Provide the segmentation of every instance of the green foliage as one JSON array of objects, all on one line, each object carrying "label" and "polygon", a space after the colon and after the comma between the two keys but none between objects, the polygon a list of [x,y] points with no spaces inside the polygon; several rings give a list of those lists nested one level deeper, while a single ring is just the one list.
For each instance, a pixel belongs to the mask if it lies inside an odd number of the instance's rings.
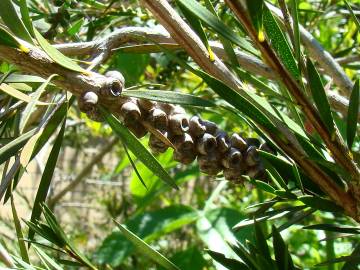
[{"label": "green foliage", "polygon": [[[296,269],[347,270],[360,269],[360,228],[348,206],[338,202],[352,202],[360,185],[355,174],[337,160],[335,153],[349,161],[358,169],[360,164],[359,109],[359,19],[360,3],[356,1],[294,0],[284,1],[291,20],[283,20],[271,5],[279,6],[280,1],[234,1],[192,0],[167,1],[194,31],[208,51],[209,58],[188,57],[188,43],[176,45],[165,36],[156,41],[156,30],[164,31],[158,24],[158,17],[139,5],[139,1],[55,0],[0,0],[0,54],[4,48],[16,55],[31,57],[33,48],[43,52],[65,76],[55,74],[44,78],[39,66],[34,67],[32,75],[21,71],[22,62],[7,63],[0,59],[0,162],[2,173],[0,184],[0,197],[10,212],[10,219],[0,210],[0,243],[10,255],[16,269],[164,269],[229,270]],[[187,166],[174,161],[172,148],[161,154],[151,153],[147,144],[148,136],[138,140],[119,117],[118,99],[104,101],[98,84],[103,124],[92,121],[77,107],[81,88],[61,89],[57,86],[72,74],[96,81],[93,73],[105,74],[109,70],[121,71],[126,81],[121,96],[184,106],[189,116],[196,115],[213,122],[229,134],[236,133],[263,147],[258,151],[265,174],[252,177],[244,175],[240,182],[226,181],[226,175],[207,176],[200,171],[197,160]],[[340,86],[337,78],[331,78],[321,57],[305,41],[304,28],[326,49],[322,53],[338,62],[341,76],[345,76],[346,88]],[[92,157],[87,152],[96,154],[112,133],[121,140],[90,167]],[[315,118],[308,117],[309,108],[300,107],[297,97],[286,86],[285,81],[292,81],[312,106]],[[53,206],[51,199],[76,181],[58,182],[61,177],[82,180],[79,186]],[[286,72],[280,75],[267,66],[266,50],[270,51]],[[326,144],[323,135],[313,124],[314,118],[319,119],[326,129],[337,152]],[[341,94],[344,107],[338,108],[329,94]],[[30,197],[23,188],[32,179],[37,182]],[[238,13],[229,3],[247,4],[244,13]],[[9,266],[2,253],[0,248],[0,268]],[[76,153],[68,166],[63,163],[69,153]],[[248,27],[255,29],[257,36],[253,41]],[[183,29],[172,29],[171,35],[177,43],[176,33]],[[145,29],[151,29],[150,35],[137,35]],[[98,44],[110,34],[112,38],[105,44]],[[91,62],[99,56],[105,57],[101,63]],[[80,47],[70,52],[66,50],[75,44]],[[263,45],[267,49],[259,52],[258,45]],[[123,32],[120,41],[114,36]],[[219,73],[227,68],[226,77]],[[247,154],[243,151],[242,158],[246,160]],[[32,176],[35,166],[37,174]]]}]

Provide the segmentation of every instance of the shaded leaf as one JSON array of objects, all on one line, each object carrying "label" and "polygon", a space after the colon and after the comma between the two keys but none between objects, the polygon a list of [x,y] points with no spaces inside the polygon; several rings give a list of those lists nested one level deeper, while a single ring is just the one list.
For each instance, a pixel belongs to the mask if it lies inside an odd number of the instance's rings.
[{"label": "shaded leaf", "polygon": [[316,230],[321,230],[334,232],[343,233],[356,234],[360,234],[360,227],[354,227],[341,225],[333,224],[318,224],[314,225],[304,226],[303,229]]},{"label": "shaded leaf", "polygon": [[227,258],[224,254],[210,250],[207,250],[207,251],[211,257],[225,267],[230,270],[248,270],[249,268],[243,263],[237,260],[229,258]]},{"label": "shaded leaf", "polygon": [[330,106],[320,76],[311,60],[308,57],[307,62],[307,69],[309,81],[309,85],[311,90],[314,101],[319,112],[321,118],[323,122],[326,126],[330,134],[333,134],[335,128],[333,119],[331,113]]},{"label": "shaded leaf", "polygon": [[357,122],[359,112],[360,100],[360,84],[359,80],[357,80],[354,85],[349,101],[349,107],[348,107],[346,131],[347,137],[347,144],[350,150],[352,148],[353,142],[356,134],[356,130],[358,121]]}]

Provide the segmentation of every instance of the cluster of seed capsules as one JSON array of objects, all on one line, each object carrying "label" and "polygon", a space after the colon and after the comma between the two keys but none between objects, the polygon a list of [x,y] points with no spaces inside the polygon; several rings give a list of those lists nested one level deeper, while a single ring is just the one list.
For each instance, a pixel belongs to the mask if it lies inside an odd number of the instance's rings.
[{"label": "cluster of seed capsules", "polygon": [[204,120],[197,116],[188,117],[184,109],[180,106],[167,103],[162,103],[149,100],[126,97],[122,97],[119,105],[119,109],[113,112],[137,138],[143,138],[150,130],[150,133],[148,145],[153,153],[163,153],[170,147],[174,148],[173,159],[183,164],[191,164],[196,158],[198,163],[200,171],[206,174],[214,176],[223,171],[225,179],[232,181],[242,181],[244,174],[253,177],[262,178],[265,172],[264,167],[257,150],[272,151],[266,144],[260,145],[259,140],[252,138],[244,138],[235,132],[230,136],[224,131],[218,128],[216,124],[210,121]]}]

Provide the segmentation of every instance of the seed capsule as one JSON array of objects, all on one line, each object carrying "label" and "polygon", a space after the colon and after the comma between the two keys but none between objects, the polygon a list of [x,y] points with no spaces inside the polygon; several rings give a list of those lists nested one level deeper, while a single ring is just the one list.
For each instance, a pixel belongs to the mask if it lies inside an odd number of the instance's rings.
[{"label": "seed capsule", "polygon": [[138,138],[140,138],[144,137],[147,133],[147,131],[141,123],[138,122],[140,121],[125,121],[125,124],[128,129]]},{"label": "seed capsule", "polygon": [[139,107],[132,101],[128,101],[123,104],[120,109],[120,113],[123,118],[126,122],[132,121],[136,121],[140,119],[141,115],[141,113]]},{"label": "seed capsule", "polygon": [[154,108],[149,111],[148,120],[154,128],[161,130],[166,130],[168,125],[168,118],[165,112],[162,110],[158,108]]},{"label": "seed capsule", "polygon": [[182,135],[176,136],[171,139],[173,140],[171,140],[177,150],[193,152],[195,152],[195,146],[194,142],[192,138],[189,134],[185,133]]},{"label": "seed capsule", "polygon": [[241,136],[236,133],[233,133],[230,139],[231,143],[232,146],[237,148],[242,152],[246,150],[248,146],[246,142]]},{"label": "seed capsule", "polygon": [[251,167],[257,165],[259,162],[260,164],[260,157],[255,146],[251,146],[246,150],[245,157],[246,158],[244,158],[247,165]]},{"label": "seed capsule", "polygon": [[[168,145],[167,145],[161,140],[154,135],[152,133],[149,138],[149,142],[148,144],[151,149],[154,153],[163,153],[168,149]],[[164,132],[163,136],[167,136],[167,132]]]},{"label": "seed capsule", "polygon": [[251,145],[256,147],[257,148],[261,147],[260,146],[260,141],[258,139],[254,138],[247,138],[246,141],[248,146],[252,146]]},{"label": "seed capsule", "polygon": [[161,109],[168,115],[172,114],[173,109],[174,111],[175,106],[171,104],[167,103],[158,103],[158,107]]},{"label": "seed capsule", "polygon": [[202,136],[206,131],[206,127],[201,123],[201,119],[197,116],[194,116],[190,119],[189,124],[189,131],[192,136],[197,137]]},{"label": "seed capsule", "polygon": [[266,143],[264,143],[260,145],[259,149],[266,152],[270,153],[274,155],[276,155],[276,151]]},{"label": "seed capsule", "polygon": [[226,168],[231,168],[240,170],[240,168],[244,167],[242,154],[241,153],[238,149],[232,147],[225,155],[222,159],[222,165]]},{"label": "seed capsule", "polygon": [[217,146],[217,150],[221,153],[224,153],[228,151],[230,147],[230,140],[226,132],[222,131],[218,131],[216,135]]},{"label": "seed capsule", "polygon": [[99,122],[103,122],[104,120],[101,114],[96,105],[97,105],[99,99],[97,94],[95,92],[89,91],[88,91],[81,96],[78,101],[79,108],[82,112],[86,113],[87,117],[94,121]]},{"label": "seed capsule", "polygon": [[265,175],[265,171],[264,167],[262,163],[258,163],[258,164],[252,167],[248,168],[247,172],[246,173],[249,177],[254,178],[262,179]]},{"label": "seed capsule", "polygon": [[215,154],[217,153],[212,153],[208,155],[199,155],[197,158],[198,163],[199,165],[200,171],[209,175],[216,175],[220,172],[222,168],[219,163],[218,160],[218,156]]},{"label": "seed capsule", "polygon": [[177,135],[181,135],[189,130],[189,123],[188,119],[185,114],[176,114],[174,115],[170,115],[169,120],[169,127],[172,134]]},{"label": "seed capsule", "polygon": [[241,170],[237,169],[231,169],[225,168],[223,172],[225,179],[231,181],[241,181],[242,183],[243,178],[242,174],[244,173]]},{"label": "seed capsule", "polygon": [[112,71],[107,71],[105,74],[106,77],[110,77],[116,79],[124,86],[125,84],[125,79],[122,74],[123,73],[119,73],[121,72],[114,70],[110,70]]},{"label": "seed capsule", "polygon": [[141,109],[146,110],[144,111],[149,111],[153,108],[155,107],[156,102],[150,100],[144,99],[138,99],[137,102]]},{"label": "seed capsule", "polygon": [[216,139],[214,136],[208,133],[206,133],[201,137],[199,138],[196,145],[197,151],[201,154],[205,155],[215,151],[216,149],[217,144]]},{"label": "seed capsule", "polygon": [[217,125],[213,122],[205,120],[201,120],[202,124],[206,127],[206,132],[210,134],[215,135],[218,129]]}]

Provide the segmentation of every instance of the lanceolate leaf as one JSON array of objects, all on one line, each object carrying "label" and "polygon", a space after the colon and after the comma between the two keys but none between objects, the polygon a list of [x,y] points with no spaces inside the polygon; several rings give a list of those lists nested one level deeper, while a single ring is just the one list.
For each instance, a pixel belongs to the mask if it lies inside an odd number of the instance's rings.
[{"label": "lanceolate leaf", "polygon": [[28,103],[23,112],[23,115],[20,122],[20,131],[21,133],[24,129],[28,121],[28,120],[36,105],[36,104],[47,86],[50,82],[56,75],[52,75],[36,90],[32,98],[32,102]]},{"label": "lanceolate leaf", "polygon": [[264,4],[263,15],[263,21],[265,30],[267,35],[270,40],[272,48],[275,50],[278,56],[281,60],[284,66],[286,67],[290,74],[292,74],[295,79],[299,79],[300,73],[294,57],[292,53],[291,48],[284,35],[282,30],[280,28],[271,12],[268,7]]},{"label": "lanceolate leaf", "polygon": [[34,33],[37,40],[42,49],[46,52],[49,57],[58,64],[66,68],[71,70],[76,71],[83,73],[87,73],[87,71],[85,70],[77,64],[71,59],[67,57],[50,44],[48,42],[34,27]]},{"label": "lanceolate leaf", "polygon": [[31,34],[32,37],[34,37],[34,33],[32,21],[30,17],[28,8],[26,0],[21,0],[19,1],[21,17],[22,21],[30,34]]},{"label": "lanceolate leaf", "polygon": [[114,131],[123,141],[126,145],[141,162],[156,175],[161,179],[174,188],[178,190],[178,188],[175,182],[165,170],[153,155],[149,152],[147,148],[143,146],[139,140],[117,119],[111,114],[104,109],[102,107],[101,110],[106,120],[111,127]]},{"label": "lanceolate leaf", "polygon": [[146,256],[161,266],[168,270],[181,270],[165,257],[146,243],[130,231],[123,225],[117,223],[117,224],[119,228],[126,238],[130,241]]},{"label": "lanceolate leaf", "polygon": [[22,228],[19,217],[18,216],[14,201],[12,194],[11,196],[11,205],[13,217],[13,219],[15,227],[18,240],[19,247],[21,256],[23,260],[27,263],[29,263],[29,257],[27,249],[25,244],[23,235]]},{"label": "lanceolate leaf", "polygon": [[[31,103],[33,100],[33,98],[21,92],[9,85],[4,83],[3,82],[0,86],[0,90],[13,97],[27,103]],[[47,103],[38,101],[34,104],[39,105],[49,105],[49,103]]]},{"label": "lanceolate leaf", "polygon": [[349,149],[351,149],[353,144],[354,139],[356,134],[357,125],[358,121],[357,121],[359,113],[360,99],[360,84],[359,80],[357,80],[354,86],[350,97],[347,118],[347,127],[346,131],[347,137],[347,142]]},{"label": "lanceolate leaf", "polygon": [[272,225],[272,230],[273,242],[275,257],[278,268],[278,269],[287,270],[291,270],[295,269],[290,255],[286,245],[280,234],[274,225],[273,227]]},{"label": "lanceolate leaf", "polygon": [[16,48],[20,48],[22,51],[27,52],[28,52],[29,49],[28,49],[23,45],[10,33],[1,26],[0,27],[0,44],[3,45]]},{"label": "lanceolate leaf", "polygon": [[360,30],[360,22],[354,12],[349,4],[346,0],[344,0],[345,3],[348,9],[349,10],[352,17],[358,29],[359,32]]},{"label": "lanceolate leaf", "polygon": [[333,119],[331,113],[330,107],[325,91],[323,84],[322,84],[320,76],[311,60],[309,58],[307,61],[307,69],[309,81],[308,83],[309,83],[313,98],[322,120],[331,134],[334,132],[334,124]]},{"label": "lanceolate leaf", "polygon": [[179,7],[190,25],[200,38],[207,49],[209,53],[209,58],[212,60],[214,60],[214,54],[210,46],[205,32],[202,26],[202,24],[200,20],[196,17],[187,9],[182,5],[179,5]]},{"label": "lanceolate leaf", "polygon": [[266,116],[253,104],[247,100],[238,93],[220,81],[211,76],[204,72],[196,69],[195,73],[199,76],[219,95],[225,100],[251,119],[257,123],[269,129],[270,130],[274,130],[274,126]]},{"label": "lanceolate leaf", "polygon": [[196,1],[194,0],[178,0],[178,3],[182,5],[192,13],[198,18],[205,24],[212,28],[220,35],[234,43],[243,49],[253,54],[257,54],[256,50],[253,47],[248,41],[243,38],[241,38],[231,30],[227,26],[208,10]]},{"label": "lanceolate leaf", "polygon": [[[57,162],[60,151],[63,138],[65,130],[65,121],[64,121],[61,128],[59,133],[54,143],[53,147],[51,151],[42,176],[40,182],[35,199],[30,222],[36,223],[39,219],[41,215],[42,211],[42,204],[46,199],[51,182],[53,175]],[[28,238],[31,240],[33,239],[35,233],[33,230],[29,230]]]},{"label": "lanceolate leaf", "polygon": [[188,105],[192,106],[209,107],[215,106],[215,104],[210,101],[201,98],[193,95],[180,93],[171,91],[153,90],[126,90],[122,92],[122,96],[127,96],[131,97],[142,98],[162,102],[174,104]]},{"label": "lanceolate leaf", "polygon": [[219,263],[225,267],[229,270],[249,270],[249,268],[243,263],[238,260],[227,258],[224,254],[210,250],[207,250],[207,251],[212,258]]},{"label": "lanceolate leaf", "polygon": [[1,0],[0,3],[0,15],[6,26],[18,37],[30,43],[33,43],[32,39],[30,35],[25,26],[19,17],[13,5],[11,0]]},{"label": "lanceolate leaf", "polygon": [[21,135],[17,138],[0,148],[0,164],[1,164],[17,153],[26,143],[35,133],[36,135],[37,129],[35,128]]}]

